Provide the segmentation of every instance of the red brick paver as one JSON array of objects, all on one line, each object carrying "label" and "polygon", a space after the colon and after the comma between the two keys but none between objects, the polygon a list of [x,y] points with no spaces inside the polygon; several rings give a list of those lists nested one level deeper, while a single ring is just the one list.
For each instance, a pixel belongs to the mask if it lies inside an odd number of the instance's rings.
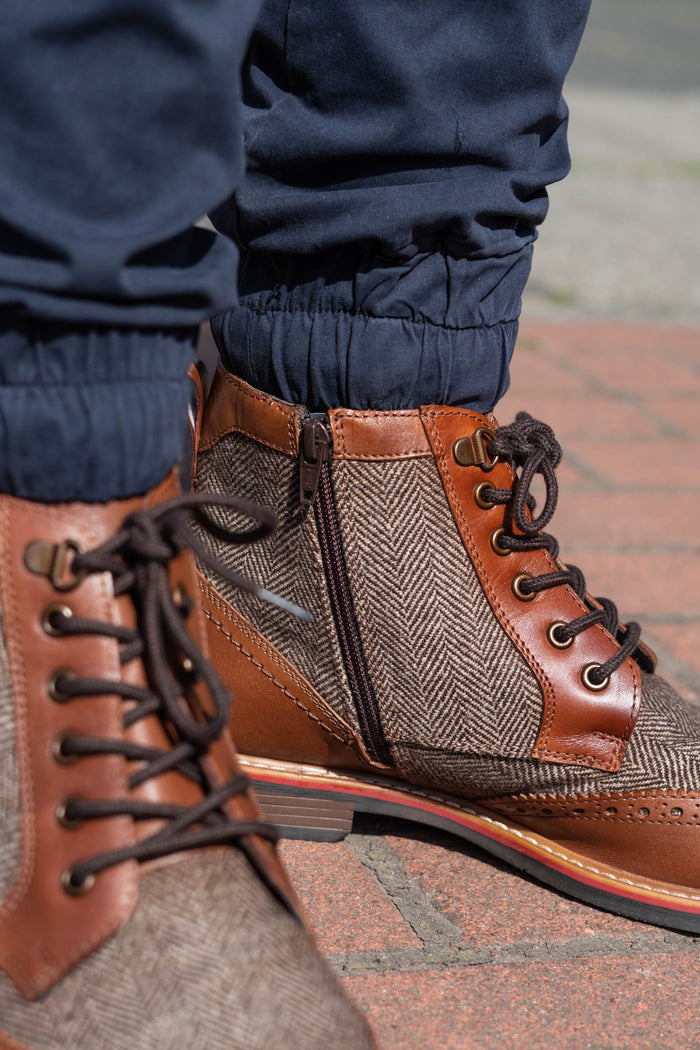
[{"label": "red brick paver", "polygon": [[[305,910],[319,947],[327,953],[347,950],[350,944],[355,951],[385,952],[392,949],[417,948],[421,943],[377,882],[352,854],[344,843],[311,843],[290,841],[281,844],[281,855]],[[339,909],[339,890],[342,890],[342,907]]]},{"label": "red brick paver", "polygon": [[347,985],[373,1025],[382,1050],[503,1050],[510,1047],[531,1050],[649,1050],[670,1047],[686,1050],[700,1046],[700,1009],[697,992],[700,975],[700,953],[682,951],[672,955],[625,956],[474,967],[426,973],[395,973],[351,978]]},{"label": "red brick paver", "polygon": [[643,929],[646,938],[663,939],[664,931],[602,912],[567,898],[530,879],[514,875],[513,870],[446,835],[433,842],[419,828],[403,836],[389,835],[388,840],[393,852],[400,857],[407,872],[418,884],[432,903],[462,930],[466,943],[473,947],[501,947],[514,944],[544,946],[558,941],[587,940],[602,934],[609,937],[633,939]]}]

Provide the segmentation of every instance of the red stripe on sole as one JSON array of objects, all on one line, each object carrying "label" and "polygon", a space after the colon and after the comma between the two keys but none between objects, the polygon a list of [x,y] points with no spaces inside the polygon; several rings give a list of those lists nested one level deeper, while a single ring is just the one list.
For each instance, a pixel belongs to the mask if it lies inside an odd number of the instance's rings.
[{"label": "red stripe on sole", "polygon": [[[242,757],[242,764],[255,785],[259,784],[264,798],[265,786],[298,790],[300,794],[312,797],[318,793],[371,799],[379,803],[392,803],[406,811],[406,819],[411,819],[411,812],[417,811],[440,818],[455,826],[471,830],[476,836],[499,843],[506,848],[529,858],[539,867],[552,869],[567,878],[613,897],[622,897],[639,903],[693,915],[700,915],[700,897],[696,903],[678,895],[670,886],[668,890],[632,884],[628,873],[610,868],[610,873],[592,871],[589,866],[591,862],[584,856],[572,854],[569,861],[562,846],[552,843],[526,828],[509,828],[507,820],[500,816],[467,812],[461,808],[457,800],[441,802],[423,797],[411,792],[379,784],[370,784],[354,777],[345,779],[339,774],[314,776],[309,766],[301,775],[277,767],[273,772]],[[354,807],[362,811],[361,805]]]}]

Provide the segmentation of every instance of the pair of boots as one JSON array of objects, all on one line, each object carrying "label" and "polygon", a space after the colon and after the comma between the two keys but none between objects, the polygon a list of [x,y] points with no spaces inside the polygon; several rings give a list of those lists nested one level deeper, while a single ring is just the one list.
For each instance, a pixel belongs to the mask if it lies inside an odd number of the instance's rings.
[{"label": "pair of boots", "polygon": [[[357,810],[404,816],[453,831],[574,896],[630,917],[700,931],[700,868],[696,843],[700,818],[700,718],[654,672],[654,660],[634,624],[621,625],[612,602],[588,596],[581,572],[560,562],[556,542],[544,530],[555,508],[558,447],[549,429],[525,416],[500,430],[492,418],[452,407],[378,413],[335,410],[323,418],[261,394],[219,369],[198,427],[194,495],[171,496],[172,480],[144,499],[110,506],[37,506],[4,496],[0,578],[4,633],[0,673],[0,1049],[97,1048],[360,1048],[372,1040],[311,944],[272,844],[272,821],[290,835],[322,839],[342,838]],[[313,613],[311,622],[259,598],[248,579]],[[204,634],[213,663],[236,697],[229,717],[227,695],[202,655]],[[539,512],[529,495],[535,474],[544,476],[548,496]],[[279,527],[268,536],[265,517],[246,501],[274,507]],[[264,821],[249,790],[251,780],[266,813]],[[237,760],[227,739],[226,722],[242,756]]]}]

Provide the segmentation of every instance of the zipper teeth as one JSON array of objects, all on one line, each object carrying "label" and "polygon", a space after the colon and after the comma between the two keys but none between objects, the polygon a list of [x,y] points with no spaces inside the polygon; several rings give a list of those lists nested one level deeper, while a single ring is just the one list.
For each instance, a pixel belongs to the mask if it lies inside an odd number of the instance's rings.
[{"label": "zipper teeth", "polygon": [[390,764],[390,757],[381,727],[375,696],[368,674],[351,596],[333,498],[330,475],[330,463],[325,463],[321,471],[315,508],[315,512],[331,604],[346,672],[355,702],[362,734],[372,757],[386,765]]}]

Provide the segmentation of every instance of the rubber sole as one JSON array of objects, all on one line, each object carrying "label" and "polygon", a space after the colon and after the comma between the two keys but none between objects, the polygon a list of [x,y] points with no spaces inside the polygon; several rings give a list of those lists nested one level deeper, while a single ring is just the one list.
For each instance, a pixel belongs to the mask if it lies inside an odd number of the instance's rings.
[{"label": "rubber sole", "polygon": [[452,833],[552,887],[589,904],[625,917],[686,932],[700,933],[700,892],[638,876],[576,853],[503,817],[449,795],[384,778],[330,771],[321,767],[240,756],[243,768],[250,777],[266,818],[279,826],[282,837],[320,841],[338,841],[351,831],[355,812],[401,818]]}]

